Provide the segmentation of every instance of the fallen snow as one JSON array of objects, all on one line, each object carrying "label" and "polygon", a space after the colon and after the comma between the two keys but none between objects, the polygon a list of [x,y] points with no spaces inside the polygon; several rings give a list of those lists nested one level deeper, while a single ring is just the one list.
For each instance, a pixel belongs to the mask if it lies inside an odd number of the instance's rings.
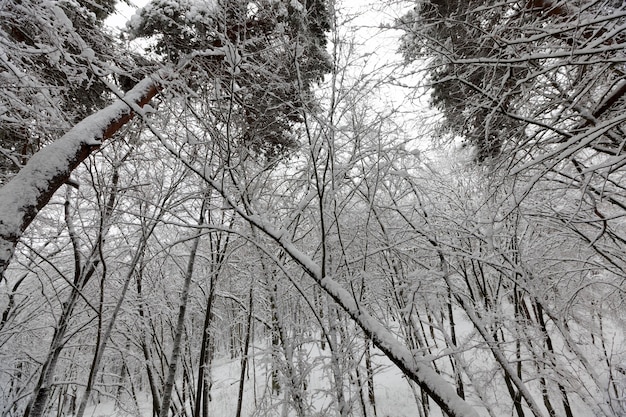
[{"label": "fallen snow", "polygon": [[[374,381],[377,415],[383,417],[412,417],[420,414],[417,404],[408,381],[392,363],[378,351],[373,351],[372,362],[375,370]],[[257,365],[248,372],[244,394],[242,416],[263,416],[282,415],[282,403],[284,395],[270,397],[267,350],[257,348],[254,357],[249,362],[250,366]],[[328,415],[328,410],[332,410],[331,415],[338,415],[334,405],[333,390],[330,384],[333,376],[329,374],[330,364],[329,352],[320,350],[316,344],[307,344],[304,348],[307,352],[309,363],[316,364],[308,375],[307,401],[317,416]],[[209,406],[209,415],[222,416],[234,416],[237,404],[240,369],[239,359],[231,360],[222,359],[214,362],[212,374],[214,378]],[[121,407],[113,401],[107,401],[88,407],[85,413],[85,417],[152,417],[152,403],[148,393],[139,393],[138,408],[130,401]],[[351,399],[355,414],[359,414],[360,409],[355,385],[350,384],[346,390],[347,398]],[[441,416],[434,409],[431,417]]]}]

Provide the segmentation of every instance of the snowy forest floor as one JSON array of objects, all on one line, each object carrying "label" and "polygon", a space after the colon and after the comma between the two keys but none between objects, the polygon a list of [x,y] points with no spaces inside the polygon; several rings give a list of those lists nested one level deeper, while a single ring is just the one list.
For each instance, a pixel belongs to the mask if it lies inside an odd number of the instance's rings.
[{"label": "snowy forest floor", "polygon": [[[377,417],[398,417],[419,415],[418,407],[415,396],[409,383],[399,370],[379,351],[373,350],[372,360],[375,373],[374,377],[376,412]],[[285,413],[285,393],[270,395],[271,387],[271,365],[268,360],[268,352],[264,350],[257,350],[251,359],[246,378],[242,411],[242,416],[294,416],[292,407]],[[331,390],[330,381],[332,377],[329,351],[320,351],[319,345],[309,345],[304,350],[308,357],[307,362],[314,365],[307,380],[310,401],[308,415],[314,416],[337,415],[335,396]],[[240,358],[234,359],[219,359],[213,362],[213,382],[209,412],[210,416],[236,416],[240,368]],[[130,397],[122,404],[114,400],[102,399],[98,404],[88,407],[85,413],[86,417],[152,417],[152,404],[148,393],[139,393],[136,404]],[[350,381],[349,375],[344,375],[346,387],[347,400],[357,416],[363,414],[355,381]],[[367,415],[374,416],[374,410],[368,405]],[[439,416],[439,410],[431,410],[431,416]]]}]

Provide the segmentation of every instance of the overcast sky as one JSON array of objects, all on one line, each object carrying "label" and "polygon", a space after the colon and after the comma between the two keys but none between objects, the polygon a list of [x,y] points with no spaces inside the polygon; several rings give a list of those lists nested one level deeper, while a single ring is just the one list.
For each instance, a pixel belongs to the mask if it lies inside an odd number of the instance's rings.
[{"label": "overcast sky", "polygon": [[122,1],[118,1],[117,6],[117,13],[107,19],[106,23],[110,26],[117,29],[124,29],[126,22],[130,20],[130,19],[138,8],[142,7],[150,1],[148,0],[128,0],[129,5]]}]

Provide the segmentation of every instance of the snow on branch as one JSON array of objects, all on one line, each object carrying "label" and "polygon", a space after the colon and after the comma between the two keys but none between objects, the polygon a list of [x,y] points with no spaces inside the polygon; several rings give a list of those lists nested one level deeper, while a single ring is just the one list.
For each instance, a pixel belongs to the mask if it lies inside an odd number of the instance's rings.
[{"label": "snow on branch", "polygon": [[155,78],[149,77],[140,82],[122,98],[81,121],[59,139],[43,148],[35,154],[13,179],[0,189],[0,275],[6,270],[20,236],[32,221],[40,209],[44,207],[58,188],[68,180],[71,172],[106,140],[110,138],[125,124],[132,119],[134,114],[129,104],[141,107],[148,103],[159,91],[159,85]]},{"label": "snow on branch", "polygon": [[[448,416],[455,417],[477,417],[477,413],[472,406],[458,395],[451,384],[433,370],[427,359],[411,352],[407,347],[402,345],[392,333],[367,312],[363,310],[350,293],[331,277],[323,275],[321,267],[310,257],[299,249],[287,236],[284,229],[277,227],[263,216],[258,214],[251,214],[235,202],[224,190],[219,182],[205,176],[194,170],[209,184],[222,195],[233,209],[244,219],[277,242],[286,253],[305,270],[308,275],[357,323],[373,342],[406,376],[415,382],[435,401]],[[160,137],[161,142],[166,144],[164,138]],[[189,169],[195,169],[189,164]]]}]

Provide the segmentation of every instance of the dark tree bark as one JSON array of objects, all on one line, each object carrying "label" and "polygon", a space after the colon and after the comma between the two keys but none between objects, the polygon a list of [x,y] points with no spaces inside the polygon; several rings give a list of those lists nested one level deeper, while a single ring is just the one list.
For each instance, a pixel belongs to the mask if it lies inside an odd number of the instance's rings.
[{"label": "dark tree bark", "polygon": [[245,381],[245,377],[248,361],[248,356],[251,334],[252,328],[253,306],[253,301],[254,279],[250,285],[249,297],[248,312],[246,326],[246,332],[241,361],[240,379],[239,384],[237,408],[236,413],[236,417],[241,417]]}]

